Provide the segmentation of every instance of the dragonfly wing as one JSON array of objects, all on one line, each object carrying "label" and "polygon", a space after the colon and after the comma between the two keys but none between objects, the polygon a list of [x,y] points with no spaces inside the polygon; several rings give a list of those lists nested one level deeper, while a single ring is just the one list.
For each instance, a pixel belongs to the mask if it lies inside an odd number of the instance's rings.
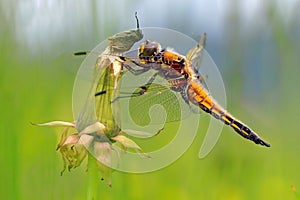
[{"label": "dragonfly wing", "polygon": [[203,33],[200,40],[198,44],[188,52],[186,56],[187,60],[191,61],[194,67],[196,67],[200,66],[202,59],[204,50],[206,43],[206,33]]},{"label": "dragonfly wing", "polygon": [[[146,125],[155,119],[165,115],[165,121],[152,122],[155,123],[163,123],[167,122],[178,121],[186,117],[189,113],[189,106],[183,99],[180,93],[170,90],[170,88],[164,85],[152,84],[148,89],[143,95],[137,96],[131,98],[129,104],[129,110],[132,117],[136,122],[137,124],[142,125]],[[153,115],[152,118],[148,115],[150,111]]]},{"label": "dragonfly wing", "polygon": [[[159,76],[155,76],[156,73],[153,69],[140,75],[134,75],[128,72],[123,75],[119,87],[120,92],[119,97],[114,99],[117,99],[116,103],[120,104],[121,112],[127,112],[131,118],[137,125],[144,126],[150,123],[153,124],[163,124],[166,122],[178,121],[182,119],[187,117],[190,113],[190,107],[187,103],[182,96],[185,92],[180,93],[180,92],[171,90],[171,86],[168,81]],[[156,118],[161,118],[162,116],[166,117],[162,120],[158,121]],[[153,79],[151,77],[155,77],[154,81],[149,83],[149,79]],[[129,121],[129,116],[125,119]],[[152,115],[153,114],[158,117],[153,117]]]}]

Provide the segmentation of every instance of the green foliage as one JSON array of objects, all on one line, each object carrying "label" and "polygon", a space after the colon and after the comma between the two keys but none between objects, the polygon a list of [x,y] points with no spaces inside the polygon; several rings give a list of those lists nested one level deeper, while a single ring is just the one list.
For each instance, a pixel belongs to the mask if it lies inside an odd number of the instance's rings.
[{"label": "green foliage", "polygon": [[[1,162],[0,169],[0,199],[85,199],[90,193],[97,194],[99,199],[233,199],[241,200],[248,199],[297,199],[300,195],[290,189],[290,185],[299,185],[300,175],[299,170],[300,166],[299,155],[299,94],[297,85],[299,81],[299,47],[299,38],[290,38],[295,27],[287,25],[285,21],[278,12],[278,8],[271,4],[267,8],[267,19],[270,25],[270,29],[278,59],[274,66],[262,66],[259,73],[262,78],[261,90],[255,94],[257,98],[244,95],[243,90],[247,95],[246,84],[243,79],[245,67],[234,71],[234,77],[229,76],[232,72],[223,68],[225,85],[228,86],[228,109],[233,114],[248,124],[273,145],[270,149],[263,148],[243,139],[237,135],[229,128],[225,127],[221,137],[211,154],[203,160],[199,160],[197,156],[206,130],[205,119],[201,123],[198,136],[192,146],[177,162],[162,170],[146,174],[130,174],[114,172],[112,189],[99,180],[93,180],[95,171],[86,174],[86,168],[84,164],[71,172],[60,176],[60,171],[63,165],[59,153],[55,152],[58,136],[62,130],[61,128],[37,128],[31,125],[29,121],[49,121],[57,119],[65,121],[72,121],[72,89],[75,75],[64,69],[69,65],[79,66],[81,60],[72,61],[71,57],[52,58],[57,54],[58,48],[52,49],[49,40],[49,46],[36,54],[32,53],[32,48],[17,40],[15,36],[16,28],[11,21],[5,20],[1,23],[0,86],[0,118],[1,122],[0,131],[0,156]],[[241,34],[237,28],[231,30],[234,34],[227,34],[225,40],[229,41],[224,48],[224,54],[239,58],[228,57],[226,66],[232,64],[242,65],[245,61],[239,52],[238,48],[250,49],[255,47],[255,43],[241,46],[244,39],[236,36]],[[172,132],[164,129],[159,137],[161,143],[167,143]],[[239,15],[227,19],[226,23],[236,27]],[[137,142],[143,149],[155,149],[155,142],[149,148],[144,140],[143,145]],[[268,56],[269,48],[265,51],[261,57]],[[78,44],[82,44],[79,34],[77,38]],[[291,13],[291,18],[296,18],[296,13]],[[185,25],[195,26],[195,21]],[[91,186],[90,181],[100,181]],[[105,31],[113,29],[111,24]],[[67,47],[76,51],[74,46]]]}]

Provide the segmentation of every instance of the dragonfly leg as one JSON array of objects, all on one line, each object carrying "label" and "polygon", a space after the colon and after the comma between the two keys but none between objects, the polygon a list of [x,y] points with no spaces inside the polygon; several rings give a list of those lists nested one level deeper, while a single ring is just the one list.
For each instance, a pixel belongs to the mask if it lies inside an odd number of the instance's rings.
[{"label": "dragonfly leg", "polygon": [[137,65],[143,68],[138,69],[134,69],[134,68],[127,64],[123,64],[124,67],[130,72],[134,75],[139,75],[144,73],[148,71],[149,71],[150,68],[145,68],[139,65]]},{"label": "dragonfly leg", "polygon": [[144,86],[148,88],[147,89],[149,88],[155,79],[156,77],[159,73],[158,72],[154,74],[148,81]]},{"label": "dragonfly leg", "polygon": [[131,93],[123,92],[124,93],[120,92],[123,94],[127,94],[129,95],[122,96],[118,96],[110,102],[112,103],[121,98],[124,98],[137,97],[142,95],[146,93],[148,89],[151,85],[155,79],[156,77],[159,73],[155,73],[148,81],[146,84],[139,87],[139,91]]},{"label": "dragonfly leg", "polygon": [[148,89],[152,84],[156,77],[159,73],[158,72],[156,73],[150,78],[146,84],[139,87],[141,89],[137,92],[132,93],[133,98],[134,97],[143,95],[146,91],[147,92]]},{"label": "dragonfly leg", "polygon": [[[145,64],[138,61],[133,60],[129,58],[127,58],[123,56],[119,56],[118,58],[119,62],[121,62],[125,68],[133,74],[135,75],[139,75],[148,71],[151,69],[157,70],[161,69],[161,62],[153,62],[147,63]],[[138,69],[137,69],[131,66],[137,66],[140,68]]]}]

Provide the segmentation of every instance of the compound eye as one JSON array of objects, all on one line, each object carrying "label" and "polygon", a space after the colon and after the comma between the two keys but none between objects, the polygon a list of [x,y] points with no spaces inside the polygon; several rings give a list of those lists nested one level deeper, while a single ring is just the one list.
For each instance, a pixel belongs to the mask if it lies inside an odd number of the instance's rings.
[{"label": "compound eye", "polygon": [[155,56],[157,53],[157,48],[156,47],[152,47],[150,48],[145,48],[144,51],[144,55],[148,56],[152,57],[150,56]]},{"label": "compound eye", "polygon": [[160,50],[160,44],[156,42],[147,40],[145,44],[144,49],[145,54],[147,54],[147,56],[155,56]]},{"label": "compound eye", "polygon": [[139,58],[142,59],[148,59],[146,60],[153,58],[151,57],[155,57],[161,50],[161,47],[159,43],[157,42],[152,41],[148,40],[145,41],[145,42],[140,45],[139,52]]}]

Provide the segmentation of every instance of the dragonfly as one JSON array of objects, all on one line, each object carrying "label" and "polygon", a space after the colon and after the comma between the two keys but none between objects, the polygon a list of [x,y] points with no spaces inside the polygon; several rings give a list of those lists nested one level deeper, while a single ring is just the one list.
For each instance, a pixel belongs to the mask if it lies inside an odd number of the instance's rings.
[{"label": "dragonfly", "polygon": [[[162,92],[166,89],[180,96],[181,98],[188,107],[195,106],[217,119],[221,121],[226,125],[232,127],[234,131],[243,137],[255,143],[263,146],[270,147],[269,143],[265,141],[247,125],[236,118],[228,112],[221,106],[217,102],[210,94],[205,84],[205,77],[199,73],[197,67],[201,61],[203,54],[206,41],[206,35],[204,32],[198,44],[188,52],[186,56],[180,54],[175,51],[168,48],[162,48],[159,42],[147,40],[141,43],[137,51],[130,52],[128,55],[137,54],[134,56],[126,56],[126,54],[117,56],[111,66],[113,72],[115,63],[117,67],[117,70],[122,71],[125,69],[136,76],[143,74],[149,71],[154,71],[154,75],[150,77],[147,83],[138,87],[135,91],[128,95],[121,95],[122,93],[110,101],[113,103],[123,98],[127,98],[136,99],[136,102],[152,101],[154,99],[160,99],[161,103],[173,104],[174,103],[167,98],[158,98],[165,92]],[[154,83],[154,80],[159,77],[166,81],[167,84],[161,85]],[[101,90],[95,94],[96,97],[103,95],[108,91],[105,90]],[[174,114],[177,116],[170,117],[174,120],[179,119],[178,114]],[[146,100],[141,101],[138,99],[146,98]]]}]

